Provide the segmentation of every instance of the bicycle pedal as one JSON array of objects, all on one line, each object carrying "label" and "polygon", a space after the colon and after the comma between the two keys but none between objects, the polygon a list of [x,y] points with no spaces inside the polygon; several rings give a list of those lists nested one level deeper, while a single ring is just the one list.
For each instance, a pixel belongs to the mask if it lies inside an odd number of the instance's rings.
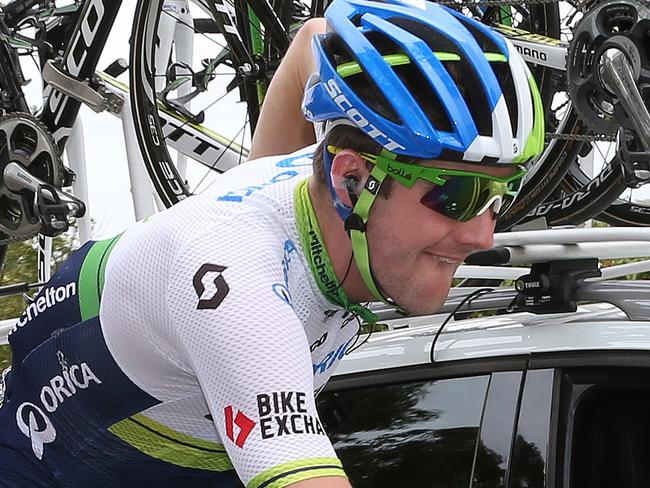
[{"label": "bicycle pedal", "polygon": [[66,231],[70,225],[69,219],[74,217],[78,218],[84,216],[86,209],[85,204],[78,199],[58,189],[52,185],[37,180],[37,186],[35,190],[34,202],[32,211],[37,220],[41,224],[40,233],[49,237],[54,237]]},{"label": "bicycle pedal", "polygon": [[52,60],[48,60],[45,65],[42,71],[42,77],[44,81],[60,92],[88,106],[94,111],[98,113],[107,110],[114,113],[119,113],[121,109],[123,101],[120,97],[103,89],[101,82],[98,89],[93,88],[88,81],[77,78],[64,71]]}]

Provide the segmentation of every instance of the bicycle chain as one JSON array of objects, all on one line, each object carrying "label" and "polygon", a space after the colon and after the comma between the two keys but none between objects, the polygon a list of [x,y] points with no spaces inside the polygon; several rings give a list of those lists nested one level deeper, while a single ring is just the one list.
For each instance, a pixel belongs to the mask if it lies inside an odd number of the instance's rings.
[{"label": "bicycle chain", "polygon": [[586,142],[616,142],[616,135],[600,134],[593,134],[589,135],[581,134],[547,133],[545,135],[545,140],[556,139],[577,141]]}]

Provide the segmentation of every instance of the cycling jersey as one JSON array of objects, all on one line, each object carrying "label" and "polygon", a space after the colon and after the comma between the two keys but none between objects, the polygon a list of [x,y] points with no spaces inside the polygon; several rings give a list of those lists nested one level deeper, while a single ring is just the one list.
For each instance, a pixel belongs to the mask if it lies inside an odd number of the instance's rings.
[{"label": "cycling jersey", "polygon": [[190,198],[110,240],[88,243],[74,253],[28,306],[10,336],[14,359],[0,413],[0,486],[123,487],[149,486],[202,487],[238,486],[238,477],[249,487],[282,487],[311,477],[345,475],[315,411],[315,396],[356,338],[357,324],[342,308],[327,300],[322,292],[338,288],[308,201],[305,185],[313,164],[309,147],[290,156],[266,158],[239,166],[221,176],[210,191]]}]

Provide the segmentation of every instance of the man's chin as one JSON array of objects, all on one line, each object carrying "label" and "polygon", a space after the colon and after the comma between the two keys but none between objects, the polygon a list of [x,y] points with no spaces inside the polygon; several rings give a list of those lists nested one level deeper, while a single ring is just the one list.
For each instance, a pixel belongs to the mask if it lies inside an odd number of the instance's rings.
[{"label": "man's chin", "polygon": [[410,314],[414,316],[429,315],[434,314],[439,312],[445,302],[438,303],[438,300],[429,304],[419,304],[412,307],[408,310]]},{"label": "man's chin", "polygon": [[421,294],[410,299],[405,299],[404,302],[399,304],[408,311],[410,315],[426,315],[438,313],[444,304],[449,290],[443,296],[438,289],[437,292],[432,296],[425,296]]}]

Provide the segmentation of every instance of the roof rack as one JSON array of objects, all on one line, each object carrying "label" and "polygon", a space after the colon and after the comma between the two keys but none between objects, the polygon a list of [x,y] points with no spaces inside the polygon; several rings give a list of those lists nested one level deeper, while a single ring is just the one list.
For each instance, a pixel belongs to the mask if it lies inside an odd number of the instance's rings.
[{"label": "roof rack", "polygon": [[[527,311],[537,313],[557,313],[575,311],[577,302],[607,302],[619,308],[632,320],[650,320],[650,282],[632,281],[603,281],[650,270],[650,259],[601,269],[599,263],[601,259],[642,258],[650,256],[650,228],[605,228],[567,228],[512,232],[495,235],[495,247],[489,250],[473,254],[465,261],[470,264],[459,267],[455,278],[473,278],[511,280],[515,282],[515,286],[497,288],[493,291],[471,300],[456,310],[462,301],[478,288],[462,287],[452,288],[448,299],[439,313],[486,311],[490,310],[513,311]],[[381,320],[396,320],[402,316],[387,308],[383,307],[376,310]],[[532,267],[515,267],[531,263]]]}]

